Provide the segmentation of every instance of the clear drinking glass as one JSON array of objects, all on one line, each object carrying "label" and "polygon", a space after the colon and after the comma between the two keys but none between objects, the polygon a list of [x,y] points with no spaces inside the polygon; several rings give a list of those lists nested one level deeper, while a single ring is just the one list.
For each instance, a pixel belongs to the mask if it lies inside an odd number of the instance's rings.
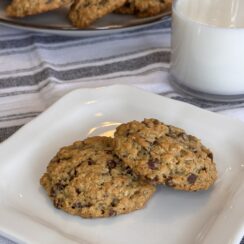
[{"label": "clear drinking glass", "polygon": [[172,78],[172,84],[179,89],[194,96],[209,100],[224,101],[229,101],[244,100],[244,0],[176,0],[173,2],[172,41],[172,52],[170,73]]}]

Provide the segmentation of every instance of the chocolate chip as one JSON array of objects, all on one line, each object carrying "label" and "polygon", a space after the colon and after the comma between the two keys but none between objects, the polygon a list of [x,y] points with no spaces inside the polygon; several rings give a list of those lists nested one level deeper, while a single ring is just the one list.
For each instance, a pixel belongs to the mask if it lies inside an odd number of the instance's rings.
[{"label": "chocolate chip", "polygon": [[130,2],[126,2],[124,5],[125,8],[131,8],[131,3]]},{"label": "chocolate chip", "polygon": [[125,168],[125,172],[128,174],[133,175],[133,173],[132,169],[128,166]]},{"label": "chocolate chip", "polygon": [[157,169],[159,164],[158,160],[157,159],[155,160],[149,160],[148,163],[148,167],[153,170]]},{"label": "chocolate chip", "polygon": [[88,160],[88,165],[90,166],[95,164],[95,161],[90,158]]},{"label": "chocolate chip", "polygon": [[106,213],[105,212],[102,208],[101,213],[102,214]]},{"label": "chocolate chip", "polygon": [[119,201],[117,198],[114,198],[111,203],[112,208],[113,207],[116,207],[118,205]]},{"label": "chocolate chip", "polygon": [[63,190],[65,187],[66,186],[60,183],[58,183],[54,185],[55,189],[59,191]]},{"label": "chocolate chip", "polygon": [[62,208],[62,203],[64,202],[60,199],[54,199],[53,203],[56,208],[58,209]]},{"label": "chocolate chip", "polygon": [[61,159],[59,158],[57,158],[56,163],[60,163],[61,161]]},{"label": "chocolate chip", "polygon": [[212,152],[210,152],[209,151],[208,156],[211,160],[213,160],[213,156]]},{"label": "chocolate chip", "polygon": [[51,190],[50,195],[51,197],[55,197],[58,192],[63,190],[66,186],[66,185],[59,183],[58,183],[54,185]]},{"label": "chocolate chip", "polygon": [[51,197],[55,197],[57,192],[56,192],[54,188],[51,188],[50,195]]},{"label": "chocolate chip", "polygon": [[153,143],[154,146],[158,146],[159,144],[159,143],[156,139]]},{"label": "chocolate chip", "polygon": [[197,176],[196,175],[192,173],[192,174],[189,175],[187,179],[187,180],[190,184],[194,184],[197,178]]},{"label": "chocolate chip", "polygon": [[79,194],[81,193],[81,190],[78,188],[76,188],[76,193]]},{"label": "chocolate chip", "polygon": [[[136,195],[140,193],[140,191],[138,190],[134,192],[134,195]],[[130,196],[130,198],[133,198],[133,196]]]},{"label": "chocolate chip", "polygon": [[91,203],[87,203],[82,206],[84,208],[88,208],[92,206],[92,204]]},{"label": "chocolate chip", "polygon": [[173,179],[171,176],[169,177],[165,180],[165,185],[171,187],[175,187],[176,186],[173,181]]},{"label": "chocolate chip", "polygon": [[107,165],[110,170],[115,168],[117,164],[116,163],[114,160],[111,160],[107,162]]},{"label": "chocolate chip", "polygon": [[74,203],[71,207],[73,208],[71,209],[80,208],[80,209],[83,208],[88,208],[92,206],[92,204],[90,203],[81,204],[81,202],[78,202]]},{"label": "chocolate chip", "polygon": [[74,203],[71,207],[72,207],[72,209],[78,208],[82,208],[82,204],[79,202]]},{"label": "chocolate chip", "polygon": [[208,170],[206,169],[208,168],[204,167],[202,168],[201,169],[201,170],[206,172]]},{"label": "chocolate chip", "polygon": [[109,213],[110,218],[112,216],[116,216],[117,214],[117,212],[115,210],[111,209],[110,208]]},{"label": "chocolate chip", "polygon": [[156,175],[151,181],[152,184],[154,184],[158,183],[159,179],[158,175],[157,177]]},{"label": "chocolate chip", "polygon": [[125,134],[127,138],[130,134],[130,131],[129,130],[125,132],[127,133]]}]

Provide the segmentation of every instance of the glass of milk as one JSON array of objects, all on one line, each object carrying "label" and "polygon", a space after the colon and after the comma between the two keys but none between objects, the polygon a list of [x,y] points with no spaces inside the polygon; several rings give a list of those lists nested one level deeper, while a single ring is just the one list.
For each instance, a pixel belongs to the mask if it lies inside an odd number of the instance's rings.
[{"label": "glass of milk", "polygon": [[175,0],[173,6],[172,39],[172,47],[171,70],[172,83],[178,88],[192,95],[206,99],[223,101],[230,100],[244,100],[244,0]]}]

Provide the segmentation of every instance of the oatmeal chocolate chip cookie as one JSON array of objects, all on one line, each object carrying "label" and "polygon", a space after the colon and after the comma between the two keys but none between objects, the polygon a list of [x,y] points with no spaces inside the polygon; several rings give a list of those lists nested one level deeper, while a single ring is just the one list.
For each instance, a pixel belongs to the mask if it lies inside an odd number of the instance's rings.
[{"label": "oatmeal chocolate chip cookie", "polygon": [[120,160],[113,154],[113,139],[106,137],[92,137],[82,141],[75,142],[73,145],[62,148],[52,160],[47,167],[47,171],[42,177],[40,181],[41,185],[45,188],[56,207],[65,211],[73,215],[77,215],[85,218],[89,218],[113,216],[126,213],[143,208],[155,191],[155,187],[141,180],[132,172],[130,168],[122,164]]},{"label": "oatmeal chocolate chip cookie", "polygon": [[172,4],[172,0],[127,0],[127,2],[120,8],[119,8],[115,11],[116,13],[127,14],[133,14],[139,17],[149,17],[158,15],[167,11],[170,10]]},{"label": "oatmeal chocolate chip cookie", "polygon": [[137,16],[140,17],[146,17],[155,16],[165,12],[171,9],[172,4],[172,0],[134,0],[135,2],[135,7],[137,10]]},{"label": "oatmeal chocolate chip cookie", "polygon": [[90,26],[91,24],[100,18],[112,12],[116,9],[122,6],[127,1],[125,0],[75,0],[72,6],[71,7],[69,14],[69,18],[73,25],[77,27],[78,28],[82,28]]},{"label": "oatmeal chocolate chip cookie", "polygon": [[6,11],[8,16],[15,17],[22,17],[39,14],[63,7],[71,3],[74,0],[13,0],[10,5],[7,6]]},{"label": "oatmeal chocolate chip cookie", "polygon": [[115,133],[115,152],[120,159],[127,165],[138,175],[156,184],[163,184],[180,190],[195,191],[205,189],[207,189],[215,182],[217,175],[215,164],[213,161],[213,155],[196,137],[186,134],[184,130],[164,124],[155,119],[146,119],[142,122],[134,121],[119,126]]}]

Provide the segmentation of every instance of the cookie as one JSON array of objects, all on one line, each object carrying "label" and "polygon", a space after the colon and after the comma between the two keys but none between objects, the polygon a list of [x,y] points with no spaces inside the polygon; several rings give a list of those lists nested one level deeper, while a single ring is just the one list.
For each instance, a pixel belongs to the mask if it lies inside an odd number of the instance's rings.
[{"label": "cookie", "polygon": [[52,200],[56,208],[61,209],[70,214],[88,218],[105,217],[118,215],[128,213],[143,208],[155,191],[155,187],[141,180],[133,173],[129,167],[124,166],[118,158],[113,153],[113,139],[106,137],[93,137],[82,141],[75,142],[73,145],[62,148],[51,161],[47,167],[47,171],[41,178],[40,183],[45,189]]},{"label": "cookie", "polygon": [[75,0],[75,1],[71,7],[69,14],[69,18],[71,22],[75,27],[80,28],[88,27],[89,26],[97,20],[106,15],[112,12],[116,9],[122,6],[123,6],[126,1],[127,0]]},{"label": "cookie", "polygon": [[133,14],[139,17],[150,17],[158,15],[170,10],[172,4],[172,0],[127,0],[127,2],[120,8],[115,11],[116,13],[125,14]]},{"label": "cookie", "polygon": [[172,0],[134,0],[135,2],[135,8],[136,8],[138,13],[137,14],[138,17],[149,17],[158,15],[170,10],[172,5]]},{"label": "cookie", "polygon": [[120,159],[127,165],[138,175],[156,184],[163,184],[180,190],[195,191],[209,188],[215,181],[217,176],[216,167],[213,159],[213,155],[206,147],[201,144],[200,140],[193,136],[186,134],[184,130],[178,128],[173,126],[166,125],[155,119],[146,119],[142,122],[134,121],[119,126],[115,133],[115,152]]},{"label": "cookie", "polygon": [[10,5],[7,6],[6,11],[7,15],[13,17],[22,17],[39,14],[42,13],[57,9],[65,6],[71,3],[73,1],[71,0],[23,0],[13,0]]}]

